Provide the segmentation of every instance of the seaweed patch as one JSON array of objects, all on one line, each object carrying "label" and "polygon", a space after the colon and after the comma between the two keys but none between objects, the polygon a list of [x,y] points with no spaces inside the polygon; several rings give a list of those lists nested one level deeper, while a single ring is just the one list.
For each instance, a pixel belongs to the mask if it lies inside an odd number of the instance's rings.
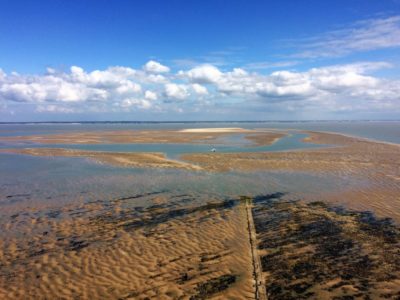
[{"label": "seaweed patch", "polygon": [[137,220],[129,221],[121,225],[125,230],[129,230],[138,228],[146,226],[154,226],[168,221],[176,218],[199,212],[213,210],[222,210],[232,208],[237,202],[237,200],[227,200],[220,202],[210,202],[205,205],[193,207],[184,208],[180,208],[164,211],[165,210],[159,211],[150,209],[150,214]]},{"label": "seaweed patch", "polygon": [[235,283],[236,279],[237,276],[229,274],[228,274],[215,278],[211,279],[205,282],[201,283],[198,284],[196,290],[197,290],[197,294],[190,297],[190,300],[198,300],[207,299],[211,296],[217,293],[225,290],[229,288],[230,286],[231,285]]},{"label": "seaweed patch", "polygon": [[400,230],[388,218],[378,219],[370,212],[362,212],[350,211],[340,207],[331,207],[325,203],[320,201],[308,203],[297,201],[285,201],[280,199],[284,194],[275,193],[270,195],[255,197],[254,205],[252,211],[256,229],[263,272],[268,274],[266,284],[266,289],[269,299],[294,299],[319,298],[327,294],[336,299],[371,298],[394,298],[400,296],[400,288],[397,283],[400,277],[400,251],[398,247],[400,240]]}]

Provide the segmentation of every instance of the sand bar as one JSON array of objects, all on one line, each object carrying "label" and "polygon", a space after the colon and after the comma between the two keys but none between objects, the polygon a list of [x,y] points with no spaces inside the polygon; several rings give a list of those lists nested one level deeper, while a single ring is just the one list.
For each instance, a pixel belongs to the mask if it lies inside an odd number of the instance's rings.
[{"label": "sand bar", "polygon": [[286,135],[284,132],[280,133],[272,131],[253,131],[236,128],[209,128],[207,129],[188,129],[183,131],[177,130],[129,130],[105,131],[69,132],[58,134],[51,134],[23,136],[0,137],[0,142],[17,143],[59,144],[113,144],[117,143],[122,144],[133,143],[173,143],[199,144],[223,142],[219,138],[240,133],[248,133],[244,138],[253,137],[257,137],[256,140],[249,138],[257,145],[269,145],[273,143],[278,139]]},{"label": "sand bar", "polygon": [[90,159],[100,163],[108,164],[121,167],[155,168],[176,168],[188,170],[201,170],[202,168],[195,165],[184,162],[167,159],[163,153],[133,153],[113,152],[91,151],[69,149],[57,148],[25,148],[23,149],[0,149],[0,153],[11,153],[37,156],[60,157],[81,157]]},{"label": "sand bar", "polygon": [[236,132],[250,132],[253,130],[249,130],[241,128],[196,128],[192,129],[183,129],[178,132],[200,133],[217,133]]},{"label": "sand bar", "polygon": [[324,175],[328,174],[340,178],[354,178],[367,183],[357,189],[343,187],[335,192],[324,196],[327,200],[345,205],[354,209],[372,210],[381,216],[388,216],[400,223],[400,146],[350,137],[338,134],[317,132],[307,132],[311,135],[304,141],[318,144],[337,145],[336,147],[281,152],[247,153],[223,153],[189,154],[181,156],[185,161],[198,165],[206,170],[218,172],[240,171],[244,172],[267,171],[305,172]]}]

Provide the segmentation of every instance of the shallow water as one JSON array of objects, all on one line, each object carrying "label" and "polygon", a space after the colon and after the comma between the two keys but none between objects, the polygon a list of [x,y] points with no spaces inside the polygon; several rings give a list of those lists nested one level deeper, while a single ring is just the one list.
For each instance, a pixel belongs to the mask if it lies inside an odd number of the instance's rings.
[{"label": "shallow water", "polygon": [[387,142],[400,143],[400,121],[332,121],[276,122],[270,121],[268,122],[204,122],[152,123],[78,123],[46,124],[0,124],[0,136],[9,136],[62,133],[66,131],[117,130],[150,130],[171,129],[175,130],[189,128],[237,127],[249,129],[260,128],[283,129],[293,129],[323,131],[329,131],[358,136]]},{"label": "shallow water", "polygon": [[62,144],[42,144],[28,143],[18,144],[6,143],[0,144],[0,148],[23,148],[27,147],[34,148],[64,148],[85,150],[115,152],[160,152],[165,153],[168,158],[174,159],[178,159],[180,155],[187,153],[203,153],[210,152],[214,147],[217,152],[227,153],[248,152],[259,152],[282,151],[301,149],[319,148],[324,146],[310,143],[305,143],[301,141],[309,135],[305,134],[292,132],[291,134],[280,139],[272,145],[262,146],[253,146],[245,138],[243,134],[234,134],[219,140],[214,144],[159,144],[155,143],[145,144]]},{"label": "shallow water", "polygon": [[[175,191],[198,194],[197,199],[205,199],[214,197],[227,198],[245,194],[253,195],[272,192],[276,190],[294,192],[300,195],[311,194],[315,195],[333,191],[339,187],[351,185],[360,186],[369,184],[356,179],[327,177],[300,173],[269,172],[247,173],[228,173],[218,174],[203,172],[193,172],[178,170],[165,170],[122,168],[99,164],[85,158],[47,157],[37,157],[22,155],[0,154],[0,197],[1,213],[12,208],[21,209],[26,206],[33,207],[38,203],[47,207],[62,205],[71,201],[83,202],[100,197],[107,199],[157,191]],[[127,152],[164,152],[169,158],[178,159],[182,153],[204,153],[215,147],[218,152],[256,152],[279,151],[320,147],[322,145],[301,142],[308,135],[289,130],[289,135],[268,146],[253,146],[243,133],[229,135],[219,139],[214,145],[204,144],[93,144],[85,145],[69,144],[55,145],[27,143],[18,144],[4,143],[0,148],[19,147],[58,147],[89,150]],[[217,126],[211,123],[194,124],[67,124],[0,125],[1,134],[19,135],[23,132],[27,134],[64,132],[74,130],[80,131],[89,129],[96,130],[176,128]],[[237,126],[258,128],[263,124],[269,127],[270,123],[218,124],[218,126]],[[278,125],[289,125],[284,122]]]},{"label": "shallow water", "polygon": [[[254,195],[272,192],[277,190],[294,193],[300,197],[307,195],[313,198],[317,198],[327,192],[334,192],[337,188],[352,185],[359,186],[367,183],[354,179],[350,181],[346,178],[341,179],[328,176],[316,175],[301,173],[265,172],[241,173],[237,172],[221,173],[195,172],[171,169],[141,169],[116,167],[108,165],[102,165],[88,159],[59,157],[54,158],[9,154],[0,154],[0,214],[38,207],[42,209],[48,209],[54,207],[61,207],[67,203],[79,204],[100,199],[105,201],[116,198],[127,197],[133,195],[157,192],[170,192],[196,195],[193,199],[198,203],[207,201],[212,198],[223,199],[235,198],[239,195]],[[147,205],[150,203],[136,203],[142,205]]]}]

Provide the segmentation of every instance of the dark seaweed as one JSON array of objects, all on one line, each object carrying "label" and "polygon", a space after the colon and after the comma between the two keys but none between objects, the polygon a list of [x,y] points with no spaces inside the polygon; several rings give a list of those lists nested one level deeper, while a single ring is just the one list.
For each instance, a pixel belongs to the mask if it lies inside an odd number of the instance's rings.
[{"label": "dark seaweed", "polygon": [[57,218],[61,213],[61,211],[55,210],[51,211],[50,211],[46,213],[46,217],[47,216],[50,218]]},{"label": "dark seaweed", "polygon": [[67,248],[71,251],[78,251],[89,246],[89,243],[85,241],[79,240],[70,240]]},{"label": "dark seaweed", "polygon": [[199,283],[197,286],[196,291],[197,289],[197,294],[190,297],[191,300],[198,300],[207,299],[211,296],[217,293],[225,290],[229,288],[232,284],[236,282],[236,275],[227,274],[216,278],[211,279],[203,283]]},{"label": "dark seaweed", "polygon": [[[325,203],[318,201],[305,204],[298,201],[281,201],[282,193],[275,193],[267,195],[255,197],[254,206],[252,210],[257,234],[259,240],[258,247],[268,253],[261,257],[262,270],[269,273],[266,283],[266,289],[269,299],[306,299],[312,296],[318,298],[313,288],[316,286],[334,294],[337,299],[352,299],[356,297],[367,298],[371,291],[375,289],[380,282],[394,281],[399,278],[400,266],[400,252],[397,247],[400,240],[400,231],[389,218],[378,219],[370,212],[359,212],[346,210],[342,207],[331,207]],[[338,278],[339,282],[333,285],[327,283]],[[346,290],[345,285],[351,285],[354,290]],[[389,292],[389,298],[394,298],[395,294]]]},{"label": "dark seaweed", "polygon": [[280,199],[286,194],[281,192],[277,192],[275,193],[263,195],[258,195],[253,198],[253,203],[257,204],[258,203],[272,200],[273,199],[279,200]]},{"label": "dark seaweed", "polygon": [[6,198],[10,198],[21,197],[29,197],[32,195],[30,194],[16,194],[12,195],[7,195]]},{"label": "dark seaweed", "polygon": [[134,195],[120,198],[115,199],[112,201],[123,201],[135,199],[142,198],[142,197],[155,195],[164,193],[167,191],[155,191],[157,192],[152,192],[141,194]]},{"label": "dark seaweed", "polygon": [[213,209],[220,210],[232,208],[237,202],[237,200],[228,200],[221,202],[213,202],[202,206],[185,208],[180,208],[172,210],[162,211],[160,212],[156,211],[151,214],[146,218],[142,218],[138,220],[131,221],[124,224],[121,226],[126,230],[130,230],[135,229],[146,226],[154,226],[168,221],[176,218],[199,212],[211,210]]}]

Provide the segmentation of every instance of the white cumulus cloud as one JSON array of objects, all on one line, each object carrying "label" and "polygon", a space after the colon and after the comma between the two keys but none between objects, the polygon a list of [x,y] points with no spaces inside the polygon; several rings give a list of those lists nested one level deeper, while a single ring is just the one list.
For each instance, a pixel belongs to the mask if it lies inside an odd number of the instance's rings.
[{"label": "white cumulus cloud", "polygon": [[191,85],[192,89],[194,90],[196,94],[201,95],[207,95],[208,93],[208,92],[207,88],[199,84],[195,83]]},{"label": "white cumulus cloud", "polygon": [[221,103],[232,105],[246,103],[245,107],[258,106],[285,110],[289,113],[313,108],[322,111],[360,111],[365,110],[400,111],[400,80],[375,76],[376,71],[385,68],[394,67],[385,62],[362,62],[358,63],[320,67],[302,71],[288,70],[284,69],[267,74],[246,71],[241,68],[223,71],[215,66],[203,65],[174,73],[155,74],[141,69],[119,66],[110,67],[102,70],[87,71],[75,65],[67,72],[60,72],[54,69],[48,70],[43,74],[29,75],[0,71],[0,104],[3,111],[14,104],[20,106],[28,103],[27,107],[33,107],[38,112],[66,113],[83,112],[96,112],[144,110],[163,111],[186,111],[190,109],[196,112],[217,107]]},{"label": "white cumulus cloud", "polygon": [[179,74],[184,77],[189,78],[191,82],[196,83],[204,84],[205,83],[215,83],[221,78],[222,74],[220,70],[216,67],[211,65],[203,65],[194,68],[186,72],[182,71]]},{"label": "white cumulus cloud", "polygon": [[149,100],[153,101],[158,99],[158,97],[156,93],[152,91],[148,90],[144,93],[146,94],[144,95],[147,100]]},{"label": "white cumulus cloud", "polygon": [[145,64],[143,68],[146,72],[153,73],[166,73],[170,71],[170,68],[161,64],[158,62],[151,60]]},{"label": "white cumulus cloud", "polygon": [[165,85],[165,96],[170,99],[175,100],[185,100],[189,95],[188,91],[186,86],[181,84],[170,83]]},{"label": "white cumulus cloud", "polygon": [[120,106],[123,108],[129,108],[133,107],[143,109],[148,109],[152,107],[152,106],[151,102],[145,99],[138,99],[133,98],[129,99],[125,99],[121,102]]}]

